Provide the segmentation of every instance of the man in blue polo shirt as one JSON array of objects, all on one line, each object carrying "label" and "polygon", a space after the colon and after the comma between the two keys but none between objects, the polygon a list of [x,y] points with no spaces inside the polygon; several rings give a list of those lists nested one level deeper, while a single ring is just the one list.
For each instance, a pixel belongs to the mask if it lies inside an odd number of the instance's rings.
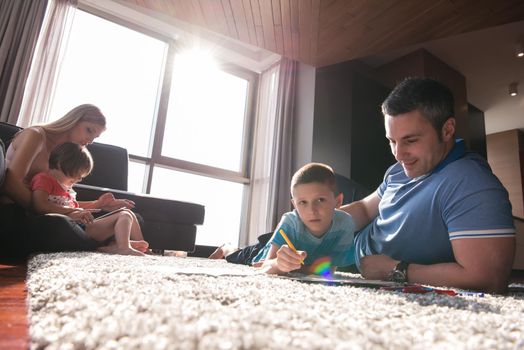
[{"label": "man in blue polo shirt", "polygon": [[379,188],[369,196],[342,208],[353,216],[357,230],[361,230],[355,238],[356,263],[364,277],[372,279],[391,279],[399,281],[481,290],[491,292],[502,292],[506,290],[513,262],[515,245],[515,231],[507,192],[492,172],[486,161],[477,154],[467,152],[463,140],[455,140],[455,120],[453,116],[454,101],[451,92],[439,82],[425,78],[409,78],[400,83],[390,94],[382,105],[385,122],[386,136],[390,144],[392,152],[398,162],[388,169]]}]

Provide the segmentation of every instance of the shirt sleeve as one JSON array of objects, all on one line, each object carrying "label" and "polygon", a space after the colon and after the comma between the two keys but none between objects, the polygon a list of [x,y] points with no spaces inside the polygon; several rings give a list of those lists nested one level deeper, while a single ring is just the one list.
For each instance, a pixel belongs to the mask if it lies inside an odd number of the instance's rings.
[{"label": "shirt sleeve", "polygon": [[39,190],[41,190],[49,194],[52,193],[53,185],[53,184],[51,180],[47,175],[46,173],[38,173],[32,178],[30,186],[32,191]]},{"label": "shirt sleeve", "polygon": [[271,243],[276,245],[279,247],[285,244],[287,244],[284,239],[282,235],[280,234],[280,230],[283,230],[286,235],[291,239],[296,231],[296,225],[294,225],[294,221],[292,217],[292,213],[285,213],[282,217],[270,241]]},{"label": "shirt sleeve", "polygon": [[[443,218],[448,228],[450,240],[464,238],[514,237],[515,233],[511,211],[511,206],[507,192],[504,187],[500,184],[496,178],[478,173],[476,177],[470,176],[465,176],[455,183],[453,187],[447,187],[446,191],[442,191],[444,194],[442,213]],[[457,178],[462,175],[456,175]]]},{"label": "shirt sleeve", "polygon": [[515,233],[512,216],[507,214],[512,212],[507,200],[504,200],[504,196],[501,191],[493,190],[473,193],[466,199],[460,201],[454,202],[451,209],[447,211],[446,218],[450,240],[462,238],[479,238],[502,237],[513,237]]}]

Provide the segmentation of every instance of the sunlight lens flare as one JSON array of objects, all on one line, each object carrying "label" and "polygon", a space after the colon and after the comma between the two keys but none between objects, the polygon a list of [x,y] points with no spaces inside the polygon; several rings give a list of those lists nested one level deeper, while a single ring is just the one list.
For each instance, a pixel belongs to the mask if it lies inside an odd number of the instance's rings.
[{"label": "sunlight lens flare", "polygon": [[332,279],[332,275],[331,268],[332,265],[330,257],[326,256],[327,257],[322,257],[315,260],[312,265],[313,274],[321,276],[327,279]]},{"label": "sunlight lens flare", "polygon": [[217,63],[211,52],[201,49],[194,48],[182,52],[176,55],[175,62],[176,65],[179,69],[179,74],[181,73],[185,75],[188,81],[195,80],[195,77],[208,79],[214,77],[219,70]]}]

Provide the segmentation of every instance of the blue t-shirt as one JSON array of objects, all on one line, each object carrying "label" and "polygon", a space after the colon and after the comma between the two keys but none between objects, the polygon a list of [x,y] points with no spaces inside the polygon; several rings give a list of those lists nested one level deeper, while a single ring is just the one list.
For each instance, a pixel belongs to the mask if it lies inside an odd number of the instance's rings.
[{"label": "blue t-shirt", "polygon": [[477,154],[466,152],[463,140],[457,140],[456,144],[447,156],[431,173],[415,178],[410,178],[405,175],[402,165],[398,163],[389,168],[377,192],[380,198],[378,215],[372,222],[356,235],[355,241],[356,261],[358,268],[361,257],[374,254],[384,254],[398,260],[421,264],[431,264],[455,261],[451,243],[452,239],[499,237],[511,237],[515,235],[511,207],[507,192],[483,158]]},{"label": "blue t-shirt", "polygon": [[330,256],[332,266],[345,266],[354,264],[354,252],[353,245],[355,226],[352,217],[344,211],[335,209],[334,215],[330,229],[321,237],[317,237],[311,234],[300,218],[296,210],[294,210],[283,215],[279,224],[273,235],[266,245],[257,255],[253,260],[255,262],[265,259],[273,243],[279,247],[285,244],[287,244],[279,232],[280,228],[284,231],[297,250],[307,252],[307,256],[304,262],[307,265],[311,265],[317,259]]}]

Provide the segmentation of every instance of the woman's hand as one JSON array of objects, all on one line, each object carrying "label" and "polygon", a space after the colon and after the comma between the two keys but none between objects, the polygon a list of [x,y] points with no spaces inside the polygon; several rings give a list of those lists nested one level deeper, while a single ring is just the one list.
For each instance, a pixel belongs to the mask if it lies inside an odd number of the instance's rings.
[{"label": "woman's hand", "polygon": [[94,218],[91,211],[90,210],[76,209],[75,210],[68,213],[67,216],[68,216],[76,222],[79,223],[86,225],[92,223],[94,220]]},{"label": "woman's hand", "polygon": [[112,211],[123,207],[129,209],[135,208],[135,204],[133,201],[126,199],[116,199],[113,194],[108,192],[102,195],[97,199],[96,203],[96,207],[103,210],[108,211]]}]

